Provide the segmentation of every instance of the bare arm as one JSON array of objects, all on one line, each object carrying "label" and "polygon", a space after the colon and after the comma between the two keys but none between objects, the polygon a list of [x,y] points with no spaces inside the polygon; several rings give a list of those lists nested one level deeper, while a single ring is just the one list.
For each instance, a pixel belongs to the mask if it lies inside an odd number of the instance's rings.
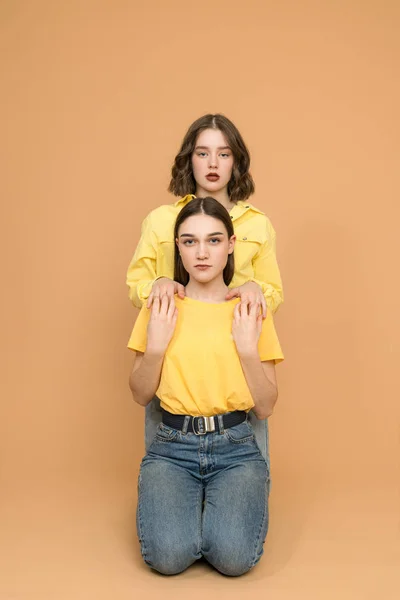
[{"label": "bare arm", "polygon": [[135,358],[133,368],[129,378],[129,386],[131,390],[134,401],[142,406],[146,406],[154,396],[159,385],[164,357],[164,355],[153,354],[145,352],[144,354],[135,352]]},{"label": "bare arm", "polygon": [[129,380],[129,385],[132,392],[133,398],[138,404],[145,406],[149,403],[155,394],[160,382],[163,362],[166,351],[175,329],[177,318],[177,309],[173,303],[169,303],[168,297],[164,295],[161,301],[159,297],[155,297],[152,306],[151,313],[147,328],[147,338],[146,349],[144,353],[135,353],[135,360]]},{"label": "bare arm", "polygon": [[243,371],[252,397],[255,405],[253,409],[258,419],[266,419],[272,414],[278,395],[276,380],[275,367],[274,361],[269,361],[261,362],[258,353],[250,355],[239,356]]},{"label": "bare arm", "polygon": [[258,419],[263,419],[267,418],[271,415],[278,396],[274,361],[261,361],[258,351],[258,341],[261,333],[262,325],[262,318],[257,304],[251,304],[249,311],[247,305],[237,304],[234,311],[234,316],[232,326],[232,333],[245,378],[251,394],[254,404],[254,411]]}]

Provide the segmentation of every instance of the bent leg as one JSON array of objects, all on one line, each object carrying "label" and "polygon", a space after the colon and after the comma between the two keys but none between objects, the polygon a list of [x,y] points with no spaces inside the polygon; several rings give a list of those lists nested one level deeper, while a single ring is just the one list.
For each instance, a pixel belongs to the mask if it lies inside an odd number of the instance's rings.
[{"label": "bent leg", "polygon": [[201,557],[201,517],[203,493],[201,482],[197,481],[190,473],[180,466],[160,457],[146,456],[142,462],[139,477],[139,492],[137,516],[138,535],[141,545],[142,556],[148,565],[161,573],[170,575],[180,573]]},{"label": "bent leg", "polygon": [[203,517],[203,541],[202,552],[207,561],[223,574],[234,576],[239,576],[251,569],[259,560],[263,552],[263,544],[268,530],[268,503],[269,483],[268,470],[264,460],[249,460],[237,463],[217,473],[211,478],[206,487]]}]

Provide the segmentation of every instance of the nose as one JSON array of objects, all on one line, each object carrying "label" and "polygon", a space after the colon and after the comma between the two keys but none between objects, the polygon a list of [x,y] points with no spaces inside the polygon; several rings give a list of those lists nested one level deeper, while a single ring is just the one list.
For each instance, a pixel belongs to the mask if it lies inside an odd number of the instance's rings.
[{"label": "nose", "polygon": [[210,169],[214,169],[218,168],[218,163],[217,154],[212,152],[210,152],[209,157],[208,165]]},{"label": "nose", "polygon": [[204,242],[200,242],[197,247],[197,257],[199,260],[203,260],[207,258],[208,257],[208,253],[207,248]]}]

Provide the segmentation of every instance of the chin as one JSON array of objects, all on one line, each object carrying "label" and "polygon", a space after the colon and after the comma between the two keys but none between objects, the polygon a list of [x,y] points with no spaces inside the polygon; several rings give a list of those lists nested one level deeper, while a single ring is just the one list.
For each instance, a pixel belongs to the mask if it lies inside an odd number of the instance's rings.
[{"label": "chin", "polygon": [[207,283],[211,281],[215,278],[215,274],[213,274],[205,272],[200,272],[196,271],[195,273],[191,273],[189,278],[200,283]]},{"label": "chin", "polygon": [[222,183],[221,181],[215,182],[213,183],[206,180],[206,182],[203,187],[206,192],[212,194],[212,193],[216,193],[224,189],[225,188],[227,184]]}]

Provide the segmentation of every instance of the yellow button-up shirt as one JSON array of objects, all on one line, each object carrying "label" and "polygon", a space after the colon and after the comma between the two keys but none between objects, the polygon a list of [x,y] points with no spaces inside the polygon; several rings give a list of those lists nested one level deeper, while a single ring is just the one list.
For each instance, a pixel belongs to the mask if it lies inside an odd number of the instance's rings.
[{"label": "yellow button-up shirt", "polygon": [[[255,281],[262,289],[269,309],[274,313],[283,300],[282,283],[276,257],[276,235],[271,223],[266,215],[246,201],[238,201],[230,212],[236,237],[234,253],[235,261],[235,272],[230,287],[237,287],[249,281]],[[130,299],[136,307],[140,308],[149,295],[153,284],[157,278],[166,277],[173,279],[174,273],[174,250],[175,242],[173,236],[175,221],[181,209],[196,196],[187,195],[173,204],[160,206],[151,212],[143,221],[140,240],[128,269],[127,278]]]}]

